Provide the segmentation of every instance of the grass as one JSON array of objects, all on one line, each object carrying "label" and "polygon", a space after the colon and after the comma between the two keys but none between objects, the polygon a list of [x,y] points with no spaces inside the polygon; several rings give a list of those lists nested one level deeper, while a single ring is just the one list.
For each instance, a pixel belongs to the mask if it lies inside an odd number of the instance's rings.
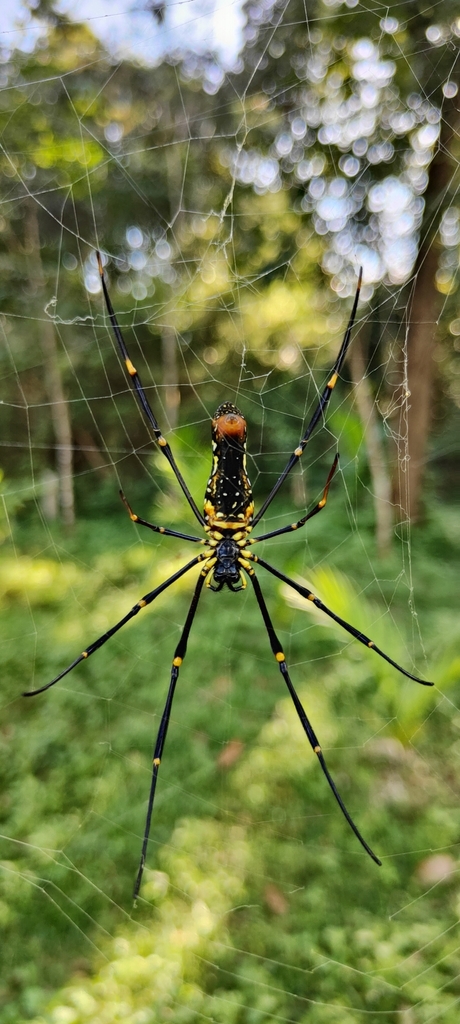
[{"label": "grass", "polygon": [[[290,603],[276,581],[263,578],[264,590],[292,670],[344,799],[363,833],[384,861],[380,871],[362,852],[328,790],[283,689],[252,594],[204,594],[181,673],[160,777],[142,901],[131,920],[131,893],[138,861],[149,785],[151,751],[166,692],[171,658],[190,599],[192,580],[183,580],[50,692],[25,702],[20,691],[46,682],[165,576],[189,557],[189,547],[138,533],[121,517],[82,521],[72,538],[24,520],[15,529],[15,549],[7,541],[2,548],[3,721],[1,746],[2,790],[2,1024],[45,1014],[42,1021],[111,1019],[109,1005],[124,1004],[124,1019],[237,1022],[283,1018],[321,1024],[370,1019],[419,1024],[442,1015],[443,1024],[455,1022],[459,967],[455,938],[458,840],[458,664],[452,602],[457,544],[454,514],[446,507],[412,538],[413,583],[418,619],[410,612],[406,552],[401,546],[384,565],[376,562],[364,517],[350,538],[345,512],[337,504],[311,533],[266,546],[266,555],[285,571],[314,578],[338,609],[409,666],[414,655],[421,672],[430,671],[446,697],[405,680],[366,650]],[[418,626],[426,644],[427,664],[418,639]]]}]

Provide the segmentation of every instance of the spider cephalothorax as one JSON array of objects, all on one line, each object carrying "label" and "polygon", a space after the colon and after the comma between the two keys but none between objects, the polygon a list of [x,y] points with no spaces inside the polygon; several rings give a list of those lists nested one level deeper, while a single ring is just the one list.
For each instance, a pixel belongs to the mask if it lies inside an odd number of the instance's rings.
[{"label": "spider cephalothorax", "polygon": [[377,864],[381,863],[362,836],[346,808],[327,767],[319,742],[290,678],[285,657],[271,620],[254,567],[255,563],[301,594],[361,643],[370,648],[404,675],[426,685],[431,685],[402,668],[360,631],[338,616],[307,588],[294,581],[252,552],[252,544],[299,529],[325,507],[331,482],[338,464],[338,454],[334,459],[321,498],[313,508],[296,522],[256,537],[250,536],[293,467],[299,460],[315,427],[322,419],[348,350],[358,301],[361,279],[360,274],[351,316],[333,369],[302,437],[272,489],[255,516],[251,485],[246,470],[246,421],[241,412],[229,401],[218,407],[212,422],[213,463],[205,494],[204,515],[200,512],[176,464],[172,451],[161,431],[125,345],[107,289],[101,258],[97,253],[99,268],[107,310],[125,365],[141,406],[161,450],[169,462],[193,513],[205,532],[204,539],[152,524],[135,514],[122,494],[122,498],[133,521],[155,532],[205,546],[205,550],[196,556],[156,588],[147,594],[116,624],[96,640],[50,683],[24,695],[32,696],[49,688],[97,650],[142,609],[153,602],[163,591],[195,566],[201,566],[187,617],[172,661],[169,689],[154,748],[151,784],[141,857],[134,889],[134,898],[138,896],[146,857],[157,778],[170,718],[172,703],[180,667],[185,656],[189,635],[204,585],[218,592],[226,585],[232,592],[246,587],[246,575],[251,582],[273,653],[292,699],[303,729],[345,818],[365,850]]},{"label": "spider cephalothorax", "polygon": [[226,585],[232,591],[244,589],[246,584],[239,565],[238,561],[241,554],[241,547],[229,536],[219,541],[215,550],[216,563],[211,572],[207,585],[214,591],[220,591]]}]

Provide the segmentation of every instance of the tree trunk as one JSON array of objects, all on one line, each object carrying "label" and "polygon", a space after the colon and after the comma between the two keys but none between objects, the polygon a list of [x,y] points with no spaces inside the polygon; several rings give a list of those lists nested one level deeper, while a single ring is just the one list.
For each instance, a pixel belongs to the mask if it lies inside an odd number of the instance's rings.
[{"label": "tree trunk", "polygon": [[[59,356],[54,327],[51,321],[40,319],[37,324],[44,365],[45,385],[49,400],[55,440],[56,458],[56,466],[59,482],[60,511],[63,523],[68,527],[73,526],[75,520],[74,501],[72,436],[69,408],[64,391],[59,363]],[[45,280],[41,256],[38,218],[35,204],[31,201],[28,205],[25,224],[25,235],[31,290],[41,306],[42,316],[45,303]]]},{"label": "tree trunk", "polygon": [[439,247],[439,224],[442,211],[445,207],[442,201],[454,169],[450,148],[458,123],[458,113],[455,103],[451,102],[444,107],[438,149],[430,165],[428,186],[425,195],[425,212],[421,233],[421,242],[415,266],[414,279],[407,311],[406,352],[398,432],[398,463],[394,485],[394,502],[400,506],[403,517],[415,523],[420,515],[421,494],[430,426],[434,364],[435,334],[443,297],[436,288],[435,276],[438,267]]},{"label": "tree trunk", "polygon": [[393,520],[392,486],[386,460],[381,428],[377,414],[373,396],[366,371],[361,338],[357,335],[351,345],[348,358],[354,384],[356,402],[363,426],[369,466],[372,482],[376,530],[376,543],[379,556],[384,557],[389,554],[392,542]]}]

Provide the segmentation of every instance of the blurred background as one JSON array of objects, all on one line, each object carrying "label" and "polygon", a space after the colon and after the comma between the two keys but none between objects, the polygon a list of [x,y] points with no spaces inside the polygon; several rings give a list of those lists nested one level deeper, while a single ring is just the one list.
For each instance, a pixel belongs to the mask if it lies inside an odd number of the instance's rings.
[{"label": "blurred background", "polygon": [[[3,4],[0,20],[1,495],[0,512],[2,699],[1,731],[0,1023],[30,1020],[70,1024],[91,1021],[350,1024],[364,1020],[403,1024],[456,1023],[460,1001],[459,878],[460,709],[457,594],[460,530],[458,517],[460,154],[458,3],[299,0],[225,4],[223,0],[71,3]],[[436,682],[431,690],[406,679],[262,570],[258,575],[297,686],[349,811],[384,864],[378,869],[358,844],[330,793],[282,685],[252,593],[204,593],[181,674],[159,779],[143,889],[134,912],[131,895],[139,859],[150,780],[152,748],[167,691],[171,658],[187,613],[194,580],[187,576],[48,693],[24,701],[21,692],[43,686],[153,588],[191,558],[190,544],[136,528],[118,499],[121,486],[138,516],[185,533],[200,531],[136,405],[105,312],[95,254],[102,251],[107,281],[131,357],[199,508],[211,466],[210,417],[222,401],[235,401],[248,421],[248,468],[259,507],[300,438],[341,343],[362,265],[363,285],[352,345],[326,417],[263,520],[264,532],[296,521],[319,500],[336,451],[341,457],[326,509],[302,531],[264,543],[262,556],[315,592],[410,671]]]}]

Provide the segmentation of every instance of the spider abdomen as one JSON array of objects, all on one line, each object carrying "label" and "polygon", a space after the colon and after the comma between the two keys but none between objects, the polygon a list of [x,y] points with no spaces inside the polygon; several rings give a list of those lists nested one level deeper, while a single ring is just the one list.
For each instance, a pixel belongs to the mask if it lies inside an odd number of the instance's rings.
[{"label": "spider abdomen", "polygon": [[228,402],[219,406],[212,421],[212,438],[213,460],[211,474],[206,488],[204,509],[206,521],[210,525],[218,524],[220,529],[228,523],[230,529],[242,523],[247,524],[251,521],[253,510],[252,488],[246,470],[246,422],[240,411],[232,403]]}]

